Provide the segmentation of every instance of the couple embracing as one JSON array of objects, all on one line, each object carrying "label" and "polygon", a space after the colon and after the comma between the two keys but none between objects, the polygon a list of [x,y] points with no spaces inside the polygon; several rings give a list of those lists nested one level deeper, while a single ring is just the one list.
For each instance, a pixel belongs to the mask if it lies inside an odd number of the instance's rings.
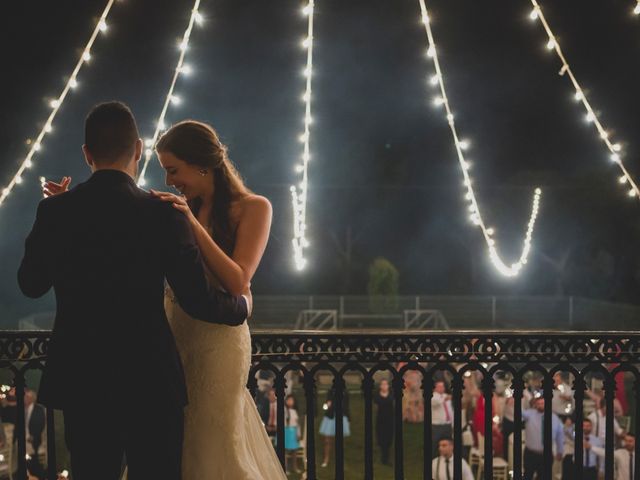
[{"label": "couple embracing", "polygon": [[139,189],[135,180],[143,147],[131,109],[118,101],[96,105],[86,118],[83,154],[93,174],[87,181],[69,189],[69,177],[59,183],[47,182],[32,231],[25,242],[25,253],[17,277],[24,294],[35,299],[54,289],[58,307],[39,393],[40,403],[62,411],[74,480],[118,480],[126,457],[129,480],[281,480],[286,478],[246,386],[251,358],[251,339],[247,321],[252,309],[250,283],[266,247],[273,213],[268,199],[252,193],[244,184],[212,126],[189,120],[171,127],[154,146],[166,174],[166,183],[180,191],[181,195]]}]

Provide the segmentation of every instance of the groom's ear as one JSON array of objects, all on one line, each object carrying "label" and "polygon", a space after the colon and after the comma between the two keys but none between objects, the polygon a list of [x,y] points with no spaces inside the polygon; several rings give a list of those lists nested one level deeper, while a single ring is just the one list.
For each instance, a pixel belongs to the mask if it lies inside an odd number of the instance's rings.
[{"label": "groom's ear", "polygon": [[138,138],[136,142],[135,149],[135,161],[137,162],[141,159],[143,148],[143,143],[142,139]]},{"label": "groom's ear", "polygon": [[83,144],[82,147],[82,151],[84,155],[85,161],[89,167],[93,170],[95,167],[95,163],[93,158],[86,145],[87,144]]}]

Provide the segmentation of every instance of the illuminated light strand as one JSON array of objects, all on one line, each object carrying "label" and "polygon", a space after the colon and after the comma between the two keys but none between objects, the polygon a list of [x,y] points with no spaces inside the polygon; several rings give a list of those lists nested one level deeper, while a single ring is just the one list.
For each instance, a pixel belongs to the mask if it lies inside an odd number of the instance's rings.
[{"label": "illuminated light strand", "polygon": [[308,31],[307,36],[302,42],[302,47],[307,50],[307,61],[303,74],[306,79],[306,89],[301,99],[305,105],[304,126],[304,131],[300,136],[300,140],[303,145],[301,163],[296,164],[295,171],[301,174],[302,179],[298,186],[292,185],[290,189],[292,195],[293,217],[293,237],[292,241],[295,266],[297,270],[303,270],[306,264],[306,260],[304,256],[304,249],[308,247],[309,243],[306,237],[306,220],[308,185],[308,165],[310,161],[310,139],[312,118],[311,113],[312,89],[313,62],[314,0],[309,0],[308,4],[303,8],[302,13],[308,17]]},{"label": "illuminated light strand", "polygon": [[[600,138],[606,146],[610,153],[610,160],[617,165],[622,173],[625,180],[620,182],[620,184],[629,184],[628,195],[632,197],[640,197],[640,191],[636,183],[623,163],[622,145],[611,140],[611,135],[603,126],[587,98],[585,92],[577,80],[559,44],[544,15],[540,6],[536,0],[530,0],[533,6],[530,18],[534,21],[539,20],[549,38],[548,42],[553,44],[553,48],[549,49],[555,51],[562,64],[559,74],[562,76],[568,76],[575,90],[574,99],[582,104],[586,111],[585,120],[589,123],[593,123],[598,133]],[[637,5],[638,13],[640,15],[640,0]]]},{"label": "illuminated light strand", "polygon": [[52,110],[35,140],[30,143],[31,147],[16,173],[8,185],[0,191],[0,204],[1,206],[13,190],[15,186],[23,183],[23,173],[34,166],[32,159],[35,153],[40,151],[42,147],[42,143],[46,135],[52,131],[53,122],[58,112],[71,89],[75,88],[78,84],[77,79],[82,66],[91,59],[90,51],[99,33],[107,31],[107,25],[106,20],[110,12],[115,0],[109,0],[98,21],[95,28],[67,82],[64,88],[58,97],[50,101],[49,104]]},{"label": "illuminated light strand", "polygon": [[509,266],[499,256],[494,237],[495,232],[493,228],[487,227],[483,218],[477,198],[472,184],[472,180],[469,171],[471,166],[464,156],[464,151],[469,148],[469,142],[465,140],[460,140],[445,88],[443,75],[439,60],[425,0],[419,0],[421,12],[421,20],[424,25],[428,41],[427,56],[432,59],[436,74],[428,81],[433,86],[439,88],[441,94],[434,99],[434,106],[444,106],[448,123],[451,131],[463,177],[463,182],[467,190],[466,197],[472,222],[480,228],[488,249],[490,259],[497,270],[503,275],[509,277],[516,276],[527,262],[531,247],[531,241],[539,209],[541,190],[536,187],[533,198],[531,213],[524,238],[522,251],[518,260]]},{"label": "illuminated light strand", "polygon": [[640,15],[640,0],[637,0],[637,3],[633,10],[633,13],[636,15]]},{"label": "illuminated light strand", "polygon": [[178,45],[180,53],[173,77],[167,94],[160,114],[156,123],[156,127],[152,137],[145,140],[145,149],[144,153],[145,157],[144,163],[137,182],[139,186],[144,186],[146,183],[145,175],[149,164],[153,156],[153,149],[161,132],[166,129],[165,118],[170,104],[179,105],[182,101],[181,97],[174,94],[175,87],[180,74],[189,75],[192,71],[190,66],[184,63],[185,56],[188,49],[191,34],[195,23],[202,24],[203,18],[199,11],[200,0],[195,0],[189,22],[182,39]]}]

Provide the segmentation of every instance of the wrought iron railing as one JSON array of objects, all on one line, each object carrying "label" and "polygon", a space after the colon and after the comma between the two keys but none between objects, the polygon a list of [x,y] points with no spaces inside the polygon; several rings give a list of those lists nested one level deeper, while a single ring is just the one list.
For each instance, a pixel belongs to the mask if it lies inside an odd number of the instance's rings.
[{"label": "wrought iron railing", "polygon": [[[335,479],[344,479],[343,398],[346,386],[344,377],[354,372],[361,375],[364,400],[364,479],[374,479],[373,430],[373,403],[374,373],[387,370],[392,378],[392,392],[395,401],[394,460],[395,480],[405,479],[402,402],[405,373],[413,369],[422,375],[422,394],[424,402],[423,459],[422,479],[431,479],[432,421],[431,400],[434,384],[434,372],[445,371],[450,376],[454,414],[453,430],[454,446],[454,479],[462,479],[462,419],[460,413],[465,376],[471,371],[480,371],[483,377],[481,387],[485,402],[484,428],[486,433],[492,430],[492,398],[495,386],[494,375],[502,371],[509,375],[514,403],[514,446],[522,443],[522,398],[525,387],[523,377],[526,372],[537,371],[543,376],[542,395],[545,399],[544,426],[544,459],[543,480],[550,480],[553,461],[552,444],[552,421],[553,375],[557,372],[569,372],[573,378],[575,406],[575,478],[583,478],[583,406],[588,379],[594,374],[602,378],[607,410],[604,471],[606,480],[614,480],[614,398],[616,387],[615,375],[619,372],[629,372],[634,378],[634,392],[640,392],[640,333],[618,332],[571,332],[559,333],[524,331],[518,332],[391,332],[386,331],[330,332],[257,331],[253,333],[253,363],[247,387],[255,394],[257,389],[256,373],[267,370],[272,372],[277,400],[277,418],[276,449],[281,462],[285,460],[285,398],[287,372],[301,372],[306,406],[306,426],[308,432],[314,432],[316,424],[317,374],[323,372],[333,376],[334,401],[336,425],[335,446]],[[19,479],[26,479],[26,450],[24,404],[25,375],[31,370],[43,369],[45,363],[50,332],[0,332],[0,368],[11,371],[16,389],[17,405],[16,437]],[[57,476],[54,411],[47,410],[47,428],[48,480],[55,480]],[[306,479],[318,479],[315,436],[310,433],[307,437]],[[484,443],[484,479],[493,479],[493,437],[487,434]],[[523,461],[521,448],[513,448],[513,478],[521,480]],[[636,401],[633,415],[635,432],[640,432],[640,401]],[[635,478],[640,479],[640,443],[635,443]]]}]

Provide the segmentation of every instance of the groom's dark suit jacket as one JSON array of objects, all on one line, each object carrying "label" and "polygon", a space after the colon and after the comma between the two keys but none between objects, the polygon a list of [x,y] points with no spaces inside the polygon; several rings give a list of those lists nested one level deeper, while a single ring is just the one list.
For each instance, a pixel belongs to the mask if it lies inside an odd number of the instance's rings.
[{"label": "groom's dark suit jacket", "polygon": [[210,288],[207,282],[201,257],[186,217],[169,204],[158,200],[137,187],[133,179],[123,172],[115,170],[99,170],[86,182],[66,193],[43,200],[39,205],[34,226],[25,243],[25,255],[18,273],[19,286],[28,297],[41,297],[53,286],[57,301],[56,318],[39,392],[39,402],[54,408],[67,408],[78,402],[86,402],[87,395],[114,393],[146,403],[158,395],[184,405],[187,400],[183,369],[164,310],[165,277],[185,311],[193,317],[209,322],[241,325],[248,315],[245,298],[231,296]]}]

